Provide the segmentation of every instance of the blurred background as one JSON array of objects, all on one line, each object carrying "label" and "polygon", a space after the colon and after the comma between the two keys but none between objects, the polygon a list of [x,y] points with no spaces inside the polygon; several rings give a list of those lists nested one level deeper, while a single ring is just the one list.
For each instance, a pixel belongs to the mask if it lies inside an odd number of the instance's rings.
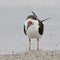
[{"label": "blurred background", "polygon": [[[42,38],[40,40],[40,49],[47,50],[60,50],[60,1],[58,0],[0,0],[0,53],[8,53],[12,51],[21,51],[28,50],[28,45],[29,45],[28,41],[28,37],[26,36],[25,35],[23,30],[23,26],[25,22],[25,20],[27,16],[32,14],[31,11],[34,11],[40,20],[50,17],[51,19],[48,20],[44,22],[44,34]],[[32,40],[32,49],[36,49],[36,40]]]}]

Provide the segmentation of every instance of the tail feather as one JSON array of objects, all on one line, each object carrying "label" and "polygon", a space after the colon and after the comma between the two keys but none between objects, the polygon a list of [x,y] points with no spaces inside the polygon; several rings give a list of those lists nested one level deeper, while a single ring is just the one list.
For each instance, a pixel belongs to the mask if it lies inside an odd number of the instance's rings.
[{"label": "tail feather", "polygon": [[47,18],[41,21],[43,22],[51,18],[48,18],[50,17]]},{"label": "tail feather", "polygon": [[36,14],[32,11],[31,11],[36,18],[38,20],[39,20]]},{"label": "tail feather", "polygon": [[[34,15],[37,20],[40,20],[37,16],[33,11],[31,11],[33,15]],[[47,18],[41,21],[43,22],[51,18],[48,18],[50,17]]]}]

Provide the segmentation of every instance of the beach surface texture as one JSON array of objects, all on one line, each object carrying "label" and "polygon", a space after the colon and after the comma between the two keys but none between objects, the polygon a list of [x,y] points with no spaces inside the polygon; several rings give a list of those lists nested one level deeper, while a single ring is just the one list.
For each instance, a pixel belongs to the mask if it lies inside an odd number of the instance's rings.
[{"label": "beach surface texture", "polygon": [[54,51],[44,50],[38,50],[40,51],[34,50],[30,50],[32,51],[26,51],[17,53],[13,53],[9,54],[11,53],[7,54],[2,55],[4,54],[0,54],[0,60],[60,60],[60,51],[58,50],[59,51],[55,50]]}]

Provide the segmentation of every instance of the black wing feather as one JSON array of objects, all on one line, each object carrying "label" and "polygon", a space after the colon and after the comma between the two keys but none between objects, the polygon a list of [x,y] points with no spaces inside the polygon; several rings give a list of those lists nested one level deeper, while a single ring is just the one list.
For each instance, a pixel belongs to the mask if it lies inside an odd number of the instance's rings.
[{"label": "black wing feather", "polygon": [[24,24],[24,30],[25,36],[26,34],[26,29],[25,28],[26,28]]},{"label": "black wing feather", "polygon": [[43,35],[44,26],[42,22],[43,21],[38,20],[39,22],[39,27],[38,32],[41,34],[39,35]]}]

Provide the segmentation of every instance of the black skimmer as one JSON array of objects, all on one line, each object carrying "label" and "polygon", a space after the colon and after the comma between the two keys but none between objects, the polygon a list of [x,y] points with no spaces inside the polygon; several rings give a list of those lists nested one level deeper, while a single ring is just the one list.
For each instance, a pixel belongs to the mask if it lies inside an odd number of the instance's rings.
[{"label": "black skimmer", "polygon": [[32,14],[34,15],[30,15],[28,16],[24,25],[24,31],[25,35],[27,35],[29,39],[29,50],[31,50],[31,40],[32,38],[36,38],[37,40],[37,50],[39,50],[39,38],[41,38],[43,34],[44,28],[43,20],[44,21],[49,19],[49,18],[42,20],[42,21],[38,19],[38,18],[34,12],[32,10]]}]

